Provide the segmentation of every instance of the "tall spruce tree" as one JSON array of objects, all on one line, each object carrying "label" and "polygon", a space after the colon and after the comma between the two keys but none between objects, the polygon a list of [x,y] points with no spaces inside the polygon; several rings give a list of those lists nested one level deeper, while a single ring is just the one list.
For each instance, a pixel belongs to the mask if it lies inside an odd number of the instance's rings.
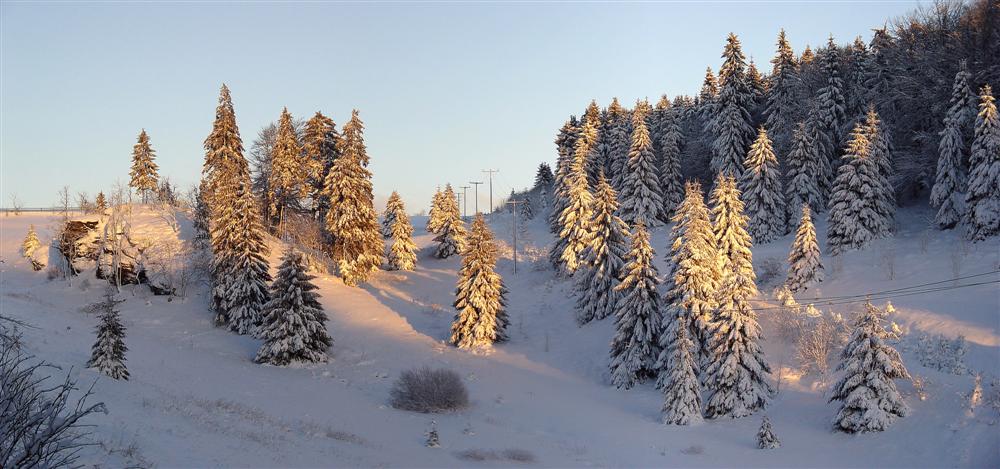
[{"label": "tall spruce tree", "polygon": [[306,162],[309,196],[312,202],[312,209],[315,219],[323,220],[330,206],[329,201],[323,190],[325,180],[339,153],[340,136],[332,119],[317,111],[314,116],[306,122],[302,140],[303,152]]},{"label": "tall spruce tree", "polygon": [[608,152],[606,167],[607,171],[606,175],[612,183],[612,187],[620,194],[622,193],[631,146],[631,121],[629,111],[623,108],[615,96],[607,110],[608,134],[607,140]]},{"label": "tall spruce tree", "polygon": [[380,233],[374,202],[371,171],[367,168],[369,161],[363,137],[363,124],[358,111],[354,110],[348,123],[343,127],[342,148],[325,182],[325,193],[329,198],[331,206],[326,218],[326,229],[333,238],[332,255],[338,266],[339,274],[347,285],[353,286],[365,281],[381,265],[384,246]]},{"label": "tall spruce tree", "polygon": [[648,103],[638,102],[632,118],[632,129],[631,144],[628,161],[625,167],[626,172],[621,189],[621,218],[630,225],[641,223],[647,226],[651,226],[660,218],[663,207],[663,203],[658,176],[657,165],[652,143],[645,121],[648,110]]},{"label": "tall spruce tree", "polygon": [[825,78],[825,85],[818,90],[816,99],[819,142],[823,155],[835,171],[839,163],[839,143],[841,139],[842,126],[846,123],[846,100],[844,96],[844,85],[839,72],[839,56],[837,47],[831,35],[828,39],[827,46],[821,52],[820,59],[822,67],[822,73]]},{"label": "tall spruce tree", "polygon": [[981,88],[979,111],[976,122],[975,133],[970,156],[970,173],[966,201],[967,209],[966,214],[967,236],[974,241],[980,241],[1000,233],[1000,120],[990,85],[986,85]]},{"label": "tall spruce tree", "polygon": [[707,418],[730,417],[737,418],[749,415],[765,406],[772,389],[767,380],[770,368],[765,359],[760,343],[763,339],[756,315],[748,301],[757,294],[753,269],[750,237],[746,230],[747,219],[743,212],[743,205],[734,179],[720,174],[712,193],[714,230],[719,251],[719,263],[722,267],[717,307],[705,374],[705,384],[710,393],[705,410]]},{"label": "tall spruce tree", "polygon": [[558,272],[572,275],[580,265],[581,257],[591,233],[590,223],[593,216],[593,196],[590,191],[585,166],[590,147],[596,136],[595,128],[588,122],[577,140],[573,165],[567,178],[565,195],[566,204],[558,218],[560,230],[550,256]]},{"label": "tall spruce tree", "polygon": [[765,128],[761,126],[757,138],[752,145],[744,163],[745,171],[739,182],[747,213],[749,217],[748,230],[756,243],[767,243],[787,233],[786,211],[784,193],[782,187],[780,169]]},{"label": "tall spruce tree", "polygon": [[155,161],[155,151],[151,148],[148,136],[143,128],[133,148],[132,165],[130,172],[130,180],[129,187],[137,191],[141,196],[143,203],[149,203],[151,195],[156,193],[158,185],[158,167]]},{"label": "tall spruce tree", "polygon": [[788,259],[789,267],[785,284],[791,292],[795,292],[807,289],[810,283],[822,281],[823,266],[820,257],[820,252],[813,223],[811,217],[811,213],[808,204],[801,204],[801,217]]},{"label": "tall spruce tree", "polygon": [[697,348],[689,336],[689,327],[684,315],[678,316],[668,316],[669,323],[663,334],[667,339],[661,339],[661,345],[665,342],[659,362],[665,365],[659,372],[664,398],[662,409],[664,424],[686,425],[702,421],[701,406],[700,385],[697,374]]},{"label": "tall spruce tree", "polygon": [[743,169],[742,164],[753,137],[753,129],[750,108],[752,100],[752,91],[746,71],[746,62],[739,40],[735,34],[730,33],[722,56],[725,60],[718,76],[721,86],[715,107],[715,112],[710,125],[714,137],[711,167],[713,172],[738,177],[742,175]]},{"label": "tall spruce tree", "polygon": [[128,380],[130,375],[125,365],[125,354],[128,350],[125,344],[125,329],[121,322],[117,305],[125,300],[116,300],[109,289],[104,300],[98,305],[101,312],[100,323],[96,329],[97,335],[97,340],[93,346],[91,357],[87,364],[87,368],[94,368],[115,380]]},{"label": "tall spruce tree", "polygon": [[293,363],[319,363],[327,361],[327,351],[332,344],[326,325],[327,317],[314,291],[318,288],[311,282],[315,277],[307,274],[305,264],[301,253],[289,251],[284,254],[276,278],[271,287],[271,299],[264,307],[260,336],[265,341],[255,356],[255,362],[283,366]]},{"label": "tall spruce tree", "polygon": [[811,133],[804,122],[800,122],[793,132],[791,147],[787,160],[787,182],[786,191],[790,220],[796,215],[790,211],[799,209],[802,204],[808,204],[812,211],[818,213],[825,209],[820,184],[820,176],[822,168],[819,160],[820,156],[817,146],[811,137]]},{"label": "tall spruce tree", "polygon": [[867,46],[862,40],[860,36],[857,36],[851,47],[850,64],[849,72],[846,77],[845,92],[847,100],[846,111],[845,113],[848,118],[861,115],[864,111],[864,107],[870,100],[868,96],[868,91],[865,83],[869,74],[870,54]]},{"label": "tall spruce tree", "polygon": [[547,162],[540,163],[535,176],[534,188],[541,188],[550,189],[554,184],[555,180],[551,169]]},{"label": "tall spruce tree", "polygon": [[770,131],[775,141],[775,145],[780,151],[786,148],[787,141],[792,131],[798,105],[796,97],[797,81],[796,64],[794,52],[786,37],[784,29],[779,32],[777,43],[777,51],[775,56],[771,61],[773,68],[769,78],[770,84],[763,113],[766,119],[765,125]]},{"label": "tall spruce tree", "polygon": [[395,218],[402,207],[402,202],[397,191],[393,191],[387,201],[385,210],[382,215],[381,228],[381,232],[384,238],[388,238],[392,236],[392,227],[395,221]]},{"label": "tall spruce tree", "polygon": [[392,222],[389,228],[389,236],[391,243],[387,251],[388,270],[394,270],[413,271],[417,259],[416,252],[417,248],[412,239],[413,229],[402,201],[394,190],[393,195],[397,195],[398,204],[395,204],[391,216],[387,213],[387,218],[391,218]]},{"label": "tall spruce tree", "polygon": [[460,214],[456,197],[450,184],[447,184],[445,189],[442,193],[439,209],[441,223],[439,233],[433,240],[438,243],[435,253],[435,257],[443,259],[463,252],[468,234]]},{"label": "tall spruce tree", "polygon": [[615,289],[620,295],[616,307],[616,333],[611,344],[611,354],[610,369],[612,382],[617,388],[626,389],[633,387],[636,383],[656,376],[656,363],[660,353],[658,337],[661,331],[661,319],[660,298],[656,290],[658,283],[658,273],[653,262],[655,254],[649,242],[649,234],[642,221],[638,221],[631,236],[632,245],[627,257],[626,274],[623,280]]},{"label": "tall spruce tree", "polygon": [[459,271],[454,307],[457,311],[451,330],[450,343],[460,348],[472,348],[487,347],[507,339],[507,328],[509,321],[506,311],[506,288],[501,277],[495,270],[498,255],[492,232],[488,227],[482,214],[476,215],[465,249],[462,254],[462,265]]},{"label": "tall spruce tree", "polygon": [[444,211],[442,207],[443,193],[439,186],[436,190],[432,200],[430,209],[428,213],[428,219],[426,223],[425,228],[428,233],[435,234],[441,233],[440,232],[442,225]]},{"label": "tall spruce tree", "polygon": [[841,407],[834,421],[834,429],[850,433],[884,431],[898,417],[905,417],[908,409],[893,380],[910,378],[897,351],[886,342],[887,333],[882,324],[883,313],[867,301],[864,311],[857,318],[854,331],[841,355],[842,361],[837,369],[844,372],[841,378],[833,387],[830,402],[841,401]]},{"label": "tall spruce tree", "polygon": [[268,188],[266,213],[268,214],[268,225],[280,224],[283,220],[286,210],[298,208],[300,199],[308,195],[308,176],[309,162],[302,159],[303,150],[293,124],[292,117],[287,108],[283,108],[279,121],[278,128],[271,156],[271,169],[268,175]]},{"label": "tall spruce tree", "polygon": [[677,207],[683,199],[684,193],[683,175],[681,169],[681,148],[682,132],[681,128],[682,110],[677,107],[671,107],[664,112],[660,124],[659,150],[660,154],[660,174],[659,179],[661,195],[663,200],[660,218],[665,222],[669,221]]},{"label": "tall spruce tree", "polygon": [[559,218],[568,201],[567,195],[569,178],[574,159],[577,140],[582,129],[578,125],[575,117],[571,116],[570,120],[566,122],[560,130],[555,141],[557,148],[558,156],[554,178],[554,185],[552,189],[552,210],[549,219],[550,232],[557,235],[561,230]]},{"label": "tall spruce tree", "polygon": [[869,107],[864,121],[870,144],[869,155],[877,170],[878,181],[882,188],[877,195],[877,205],[881,213],[886,217],[887,222],[891,227],[895,214],[896,201],[894,187],[891,182],[893,172],[892,155],[892,147],[889,138],[889,132],[884,122],[881,121],[873,105]]},{"label": "tall spruce tree", "polygon": [[613,189],[602,172],[599,176],[591,223],[592,233],[587,246],[583,252],[580,273],[576,276],[577,312],[577,323],[582,324],[610,316],[615,312],[619,295],[616,289],[623,277],[624,259],[628,247],[628,227],[616,214],[618,203]]},{"label": "tall spruce tree", "polygon": [[944,120],[944,129],[940,132],[939,155],[937,164],[935,182],[931,192],[930,203],[932,207],[938,208],[935,218],[936,225],[941,229],[950,229],[955,227],[961,219],[964,208],[964,194],[967,182],[965,169],[963,164],[965,149],[964,129],[971,114],[968,103],[972,95],[969,85],[970,74],[966,69],[966,62],[962,60],[954,80],[950,105]]},{"label": "tall spruce tree", "polygon": [[829,203],[828,233],[827,238],[831,253],[838,254],[846,250],[863,248],[871,241],[885,235],[889,230],[889,222],[885,208],[880,206],[884,201],[880,195],[885,186],[880,182],[877,167],[870,156],[870,143],[867,131],[862,123],[858,123],[854,128],[844,156],[845,163],[840,166]]},{"label": "tall spruce tree", "polygon": [[[243,154],[243,147],[235,117],[235,113],[228,87],[223,84],[220,91],[219,101],[216,111],[216,116],[211,133],[205,140],[204,145],[206,152],[203,167],[203,175],[199,190],[205,201],[210,215],[210,219],[214,219],[216,215],[212,213],[218,204],[215,199],[218,186],[222,184],[229,184],[233,188],[236,181],[240,180],[244,173],[249,179],[249,168]],[[230,196],[236,191],[232,190]]]}]

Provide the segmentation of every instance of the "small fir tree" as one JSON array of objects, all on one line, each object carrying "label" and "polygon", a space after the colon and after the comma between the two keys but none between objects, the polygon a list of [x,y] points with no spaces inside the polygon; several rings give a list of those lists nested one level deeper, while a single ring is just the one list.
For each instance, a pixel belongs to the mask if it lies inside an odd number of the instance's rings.
[{"label": "small fir tree", "polygon": [[133,148],[132,161],[129,186],[140,194],[144,203],[150,202],[150,195],[156,192],[158,184],[158,166],[155,162],[155,151],[151,148],[148,135],[143,128]]},{"label": "small fir tree", "polygon": [[1000,233],[1000,120],[990,85],[982,87],[980,98],[980,111],[977,117],[974,137],[970,159],[970,172],[966,202],[967,208],[966,212],[967,236],[974,241],[980,241]]},{"label": "small fir tree", "polygon": [[842,361],[837,369],[844,372],[839,381],[834,385],[830,401],[841,401],[841,407],[834,421],[834,429],[850,433],[883,431],[898,417],[905,417],[908,409],[893,380],[910,378],[897,351],[886,342],[887,332],[882,324],[883,313],[867,301],[864,311],[857,318],[853,334],[841,355]]},{"label": "small fir tree", "polygon": [[492,233],[488,227],[482,214],[477,214],[463,254],[454,306],[457,311],[451,330],[450,343],[460,348],[469,348],[490,347],[493,343],[506,341],[509,321],[506,311],[506,288],[500,275],[496,273],[497,250]]},{"label": "small fir tree", "polygon": [[765,415],[762,420],[761,426],[757,434],[757,446],[761,449],[775,449],[780,447],[780,442],[776,435],[774,435],[770,421],[766,415]]},{"label": "small fir tree", "polygon": [[395,221],[396,216],[402,206],[402,202],[397,191],[393,191],[387,201],[385,209],[383,213],[381,225],[381,231],[384,238],[388,238],[392,236],[392,227]]},{"label": "small fir tree", "polygon": [[387,254],[388,264],[389,270],[413,271],[417,258],[416,253],[416,246],[412,240],[413,228],[407,215],[402,201],[399,199],[392,216],[393,222],[390,228],[390,237],[392,241],[388,249]]},{"label": "small fir tree", "polygon": [[333,344],[326,327],[327,317],[317,299],[316,288],[312,281],[315,277],[307,274],[302,254],[288,250],[284,255],[276,278],[271,287],[271,300],[263,307],[263,320],[260,336],[264,341],[255,358],[255,362],[283,366],[293,363],[320,363],[327,361],[327,350]]},{"label": "small fir tree", "polygon": [[644,380],[656,376],[655,365],[660,353],[658,339],[661,329],[660,298],[656,290],[658,283],[658,273],[653,262],[654,252],[649,242],[649,234],[641,220],[636,226],[632,235],[632,244],[625,270],[626,274],[623,280],[615,289],[620,295],[616,307],[616,333],[611,344],[611,356],[610,367],[612,382],[617,388],[627,389]]},{"label": "small fir tree", "polygon": [[786,234],[787,224],[784,194],[782,188],[780,170],[766,130],[761,127],[744,163],[745,171],[740,181],[742,196],[746,206],[746,211],[749,217],[748,230],[756,243],[766,243]]},{"label": "small fir tree", "polygon": [[443,193],[439,186],[436,190],[432,200],[430,209],[428,213],[428,219],[425,228],[428,233],[437,234],[441,232],[444,211],[442,209]]},{"label": "small fir tree", "polygon": [[615,215],[618,205],[615,193],[602,172],[599,176],[594,206],[594,217],[591,221],[593,232],[588,244],[583,253],[582,265],[576,280],[577,306],[577,323],[582,324],[610,316],[616,311],[618,295],[616,288],[622,280],[625,254],[628,248],[628,227],[619,217]]},{"label": "small fir tree", "polygon": [[432,420],[431,423],[431,427],[427,435],[427,440],[425,446],[429,448],[439,448],[440,446],[439,436],[438,432],[436,428],[436,422]]},{"label": "small fir tree", "polygon": [[101,215],[108,207],[107,203],[106,198],[102,191],[97,194],[95,201],[95,206]]},{"label": "small fir tree", "polygon": [[442,194],[439,208],[441,223],[439,234],[433,240],[439,244],[435,251],[435,257],[444,259],[456,254],[462,253],[468,234],[459,212],[458,205],[454,192],[449,183]]},{"label": "small fir tree", "polygon": [[91,357],[87,364],[87,368],[94,368],[115,380],[128,380],[130,376],[125,364],[125,354],[128,350],[125,344],[125,329],[121,322],[117,306],[122,300],[115,299],[110,289],[104,299],[99,305],[99,310],[101,310],[100,323],[96,329],[97,335],[97,340],[93,346]]},{"label": "small fir tree", "polygon": [[641,101],[633,114],[631,144],[628,160],[625,166],[625,172],[621,194],[621,216],[623,220],[631,225],[642,223],[649,226],[660,218],[663,208],[663,202],[657,172],[655,155],[653,151],[653,145],[645,121],[648,110],[648,105]]},{"label": "small fir tree", "polygon": [[[660,379],[664,395],[664,402],[662,409],[664,424],[686,425],[702,421],[701,410],[700,383],[698,379],[697,350],[689,337],[689,327],[686,321],[686,315],[672,315],[670,319],[670,323],[664,332],[667,344],[662,350],[660,362],[665,362],[665,368],[660,369]],[[680,311],[676,307],[671,310]]]},{"label": "small fir tree", "polygon": [[[521,201],[517,205],[519,211],[518,216],[523,221],[530,220],[534,218],[535,212],[533,205],[534,205],[531,197],[527,197]],[[544,193],[542,193],[540,198],[544,198]]]},{"label": "small fir tree", "polygon": [[[792,133],[791,150],[788,156],[787,169],[787,176],[788,184],[786,188],[788,207],[789,211],[797,210],[803,204],[808,204],[813,212],[820,213],[824,208],[820,179],[822,167],[819,161],[820,156],[815,143],[810,136],[812,132],[807,129],[804,122],[800,122]],[[789,219],[793,219],[794,213],[790,213]]]},{"label": "small fir tree", "polygon": [[31,259],[34,253],[40,246],[40,242],[38,238],[33,224],[29,224],[29,229],[22,243],[21,250],[22,256],[27,259]]},{"label": "small fir tree", "polygon": [[870,157],[870,143],[867,132],[862,123],[856,125],[844,156],[845,161],[838,170],[838,176],[834,183],[834,190],[829,203],[830,208],[827,237],[830,251],[835,255],[847,250],[864,248],[871,241],[885,235],[889,230],[889,221],[883,207],[884,200],[878,195],[885,189],[879,179],[877,167]]},{"label": "small fir tree", "polygon": [[822,281],[823,266],[820,257],[820,251],[816,236],[815,228],[812,222],[810,210],[808,204],[803,204],[801,208],[802,212],[801,218],[788,259],[789,267],[787,276],[786,285],[790,291],[795,292],[807,289],[810,283]]}]

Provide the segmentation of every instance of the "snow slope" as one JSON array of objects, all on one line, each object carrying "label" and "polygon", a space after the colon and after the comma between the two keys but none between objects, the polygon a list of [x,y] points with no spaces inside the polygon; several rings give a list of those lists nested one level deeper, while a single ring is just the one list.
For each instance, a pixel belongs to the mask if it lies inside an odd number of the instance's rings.
[{"label": "snow slope", "polygon": [[[260,342],[213,327],[205,284],[191,287],[185,300],[151,295],[146,287],[125,287],[121,309],[127,334],[129,382],[116,382],[82,367],[89,357],[97,319],[80,309],[101,296],[104,283],[88,277],[50,281],[21,258],[17,250],[30,222],[35,224],[43,244],[50,240],[53,221],[47,213],[0,217],[0,313],[34,325],[24,331],[28,351],[69,371],[84,386],[96,380],[94,399],[106,402],[111,413],[91,418],[98,446],[87,449],[83,461],[104,466],[204,467],[209,466],[270,467],[466,467],[516,465],[547,467],[621,466],[640,467],[778,466],[793,467],[998,467],[1000,460],[996,411],[983,407],[971,414],[964,409],[974,378],[947,374],[921,367],[911,354],[903,354],[911,374],[923,377],[925,401],[909,383],[899,383],[913,412],[882,434],[844,435],[829,430],[837,408],[824,397],[827,382],[783,369],[780,391],[766,411],[783,446],[766,452],[754,446],[760,415],[737,420],[710,421],[695,427],[664,426],[659,421],[662,396],[647,383],[625,393],[608,385],[607,361],[613,321],[609,319],[582,327],[575,325],[571,282],[554,278],[543,251],[551,239],[541,212],[519,235],[518,270],[514,276],[509,243],[504,245],[499,269],[510,290],[511,341],[484,355],[460,351],[445,344],[453,314],[450,307],[459,259],[432,259],[429,234],[415,239],[421,251],[416,272],[380,272],[371,283],[352,289],[333,276],[318,277],[320,299],[330,317],[331,362],[318,366],[283,368],[256,365],[251,361]],[[926,230],[927,209],[902,209],[898,236],[834,261],[826,258],[827,281],[802,297],[845,295],[885,290],[1000,269],[1000,240],[970,245],[956,233]],[[968,366],[984,373],[984,384],[1000,375],[1000,290],[993,284],[894,299],[898,322],[910,330],[966,336],[970,346]],[[394,410],[387,405],[389,387],[400,371],[423,365],[452,367],[465,378],[474,405],[455,414],[427,415]],[[791,234],[753,250],[758,268],[769,258],[784,259],[792,239]],[[772,366],[791,365],[792,348],[773,339],[765,346]],[[494,215],[490,221],[502,243],[510,242],[511,220],[507,213]],[[667,230],[656,228],[652,241],[663,272]],[[431,419],[436,420],[442,448],[424,447]],[[766,337],[772,328],[766,311],[760,312]],[[191,239],[186,220],[180,220],[180,237]],[[274,245],[270,259],[276,268],[281,246]],[[822,307],[847,313],[855,304]],[[825,222],[819,219],[816,229],[824,243]],[[421,235],[424,220],[416,217],[413,224]]]}]

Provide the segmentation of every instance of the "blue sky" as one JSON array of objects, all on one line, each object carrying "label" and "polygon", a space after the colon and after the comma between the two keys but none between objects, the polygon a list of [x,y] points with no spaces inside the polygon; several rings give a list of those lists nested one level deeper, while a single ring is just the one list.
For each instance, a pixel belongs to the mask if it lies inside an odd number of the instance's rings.
[{"label": "blue sky", "polygon": [[[495,195],[530,185],[539,161],[555,161],[554,134],[569,114],[578,114],[593,97],[604,106],[614,95],[629,105],[641,97],[697,93],[707,65],[717,69],[727,32],[739,34],[746,54],[768,71],[778,29],[784,27],[796,51],[823,43],[831,32],[839,42],[849,42],[858,34],[869,40],[872,28],[917,6],[917,1],[888,2],[550,3],[47,3],[2,3],[0,14],[0,205],[6,206],[13,192],[28,206],[51,206],[60,187],[92,193],[127,180],[132,146],[142,127],[149,133],[162,173],[185,188],[198,181],[203,155],[202,142],[210,130],[220,83],[230,86],[240,128],[247,149],[261,126],[277,119],[284,105],[295,117],[308,117],[319,109],[341,125],[355,107],[361,111],[379,201],[395,188],[413,213],[427,206],[435,186],[449,182],[457,186],[486,177],[481,169],[500,168],[494,180]],[[480,207],[487,205],[485,184],[480,192]]]}]

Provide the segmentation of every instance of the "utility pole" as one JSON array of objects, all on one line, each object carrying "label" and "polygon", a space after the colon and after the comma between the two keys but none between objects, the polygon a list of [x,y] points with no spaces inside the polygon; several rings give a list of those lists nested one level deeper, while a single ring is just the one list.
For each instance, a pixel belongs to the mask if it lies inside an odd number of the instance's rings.
[{"label": "utility pole", "polygon": [[512,215],[513,225],[513,272],[516,276],[517,268],[517,217],[518,213],[517,206],[520,203],[524,203],[527,201],[519,201],[512,199],[506,203],[512,205],[513,211]]},{"label": "utility pole", "polygon": [[488,174],[489,180],[489,184],[490,204],[489,213],[492,214],[494,209],[493,203],[492,180],[493,174],[499,172],[499,169],[489,169],[487,170],[483,170],[483,172]]},{"label": "utility pole", "polygon": [[469,183],[475,186],[475,193],[474,191],[475,197],[475,213],[477,214],[479,213],[478,206],[478,186],[484,183],[480,181],[470,181]]},{"label": "utility pole", "polygon": [[467,199],[466,190],[470,187],[468,186],[461,186],[462,191],[463,213],[463,219],[467,219]]},{"label": "utility pole", "polygon": [[[464,194],[460,193],[459,192],[456,196],[459,204],[462,204],[464,200]],[[464,220],[464,216],[463,214],[463,218]]]}]

